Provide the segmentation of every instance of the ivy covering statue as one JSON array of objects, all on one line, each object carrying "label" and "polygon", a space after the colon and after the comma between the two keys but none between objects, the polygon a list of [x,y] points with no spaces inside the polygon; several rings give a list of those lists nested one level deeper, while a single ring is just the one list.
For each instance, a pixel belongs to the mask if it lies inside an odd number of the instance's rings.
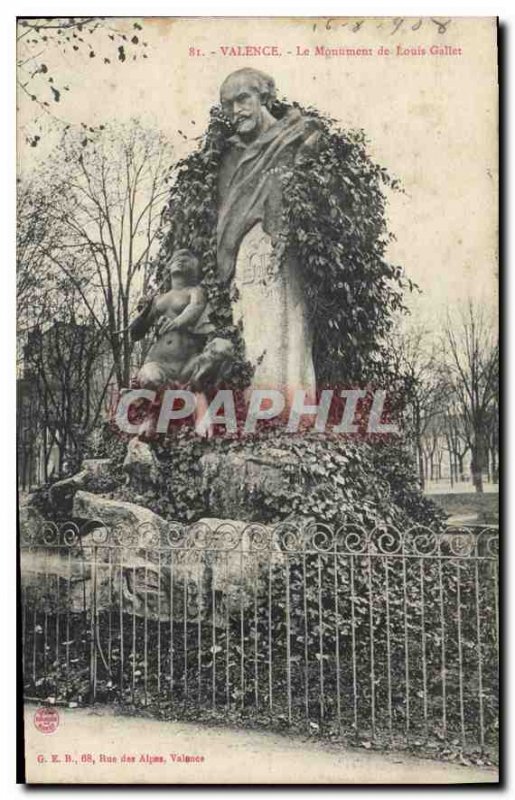
[{"label": "ivy covering statue", "polygon": [[157,262],[157,277],[161,281],[167,258],[176,248],[192,248],[203,267],[202,283],[209,298],[216,335],[230,336],[238,346],[239,358],[234,365],[232,380],[235,387],[247,384],[260,385],[282,389],[303,388],[313,396],[316,385],[384,380],[386,365],[385,337],[392,324],[392,315],[403,308],[403,270],[386,262],[385,251],[389,238],[385,223],[385,186],[397,186],[384,169],[374,163],[366,152],[363,132],[343,132],[314,109],[278,101],[273,77],[247,67],[229,75],[221,86],[220,105],[213,108],[208,129],[198,150],[179,163],[165,211],[161,250]]}]

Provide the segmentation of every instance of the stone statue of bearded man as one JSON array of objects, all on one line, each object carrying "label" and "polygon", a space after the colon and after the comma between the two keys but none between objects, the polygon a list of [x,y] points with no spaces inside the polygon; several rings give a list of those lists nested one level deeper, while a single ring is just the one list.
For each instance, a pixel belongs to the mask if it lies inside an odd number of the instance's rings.
[{"label": "stone statue of bearded man", "polygon": [[234,128],[219,172],[218,261],[219,275],[234,286],[234,322],[241,321],[247,357],[256,367],[252,387],[281,390],[289,397],[297,388],[305,389],[308,398],[314,398],[316,388],[312,354],[312,322],[308,316],[301,272],[293,254],[285,253],[279,265],[275,247],[283,231],[281,171],[295,165],[305,152],[315,148],[320,135],[316,121],[303,117],[298,109],[291,109],[279,120],[271,112],[275,95],[275,84],[271,77],[255,69],[245,68],[230,74],[221,86],[220,97],[222,107]]}]

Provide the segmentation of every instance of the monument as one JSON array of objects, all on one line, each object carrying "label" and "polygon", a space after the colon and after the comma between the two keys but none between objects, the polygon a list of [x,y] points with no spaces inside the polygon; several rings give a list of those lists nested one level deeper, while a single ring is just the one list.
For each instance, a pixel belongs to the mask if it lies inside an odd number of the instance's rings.
[{"label": "monument", "polygon": [[[163,237],[154,277],[162,292],[141,298],[130,328],[133,341],[151,340],[136,378],[139,387],[156,393],[167,387],[187,388],[206,400],[215,387],[279,389],[286,397],[302,388],[306,405],[315,401],[320,366],[337,364],[333,387],[344,381],[365,384],[386,374],[377,340],[387,332],[403,291],[394,288],[398,270],[385,262],[384,170],[369,159],[362,136],[340,131],[314,109],[308,112],[277,100],[274,79],[256,69],[241,69],[226,77],[220,88],[221,106],[212,110],[210,125],[198,149],[180,163],[163,216]],[[178,434],[154,443],[151,413],[127,446],[117,431],[107,430],[108,444],[124,452],[123,468],[106,488],[105,471],[112,463],[104,457],[52,491],[44,513],[66,510],[90,542],[85,553],[95,553],[95,540],[109,524],[125,547],[135,546],[130,531],[142,529],[145,534],[133,558],[123,554],[129,573],[120,591],[135,615],[147,611],[150,593],[156,616],[173,616],[157,586],[170,593],[165,573],[143,551],[173,540],[175,533],[197,536],[199,523],[205,543],[215,541],[218,531],[236,531],[235,543],[246,526],[294,525],[302,540],[311,524],[336,525],[355,519],[364,530],[386,523],[402,531],[416,524],[441,526],[440,514],[420,492],[407,449],[396,441],[374,442],[358,437],[351,441],[337,433],[321,437],[317,431],[293,437],[287,429],[253,429],[250,436],[190,437]],[[205,555],[195,573],[207,594],[212,594],[210,555]],[[177,588],[186,593],[192,582],[186,569],[178,575]],[[132,572],[142,571],[141,592],[133,591]],[[253,370],[234,374],[242,358]],[[291,192],[297,192],[296,214],[292,214]],[[242,576],[252,589],[252,575]]]}]

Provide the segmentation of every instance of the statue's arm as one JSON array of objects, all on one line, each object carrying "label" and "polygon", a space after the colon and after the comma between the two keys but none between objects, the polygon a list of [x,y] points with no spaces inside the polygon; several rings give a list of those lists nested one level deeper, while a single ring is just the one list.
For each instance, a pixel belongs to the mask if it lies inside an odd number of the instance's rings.
[{"label": "statue's arm", "polygon": [[156,311],[154,299],[151,299],[144,307],[137,317],[132,322],[129,327],[131,337],[133,341],[137,341],[143,338],[148,332],[156,318]]}]

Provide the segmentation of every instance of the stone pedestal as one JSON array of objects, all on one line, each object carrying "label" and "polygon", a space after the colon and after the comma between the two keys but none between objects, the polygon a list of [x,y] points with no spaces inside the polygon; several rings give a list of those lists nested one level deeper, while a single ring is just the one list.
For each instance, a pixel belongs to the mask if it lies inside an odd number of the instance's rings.
[{"label": "stone pedestal", "polygon": [[286,492],[293,486],[302,487],[304,481],[300,468],[300,460],[291,453],[274,447],[262,448],[257,454],[253,446],[239,450],[219,453],[215,452],[204,456],[200,460],[201,489],[210,513],[214,516],[237,518],[249,520],[260,519],[260,504],[267,496]]},{"label": "stone pedestal", "polygon": [[124,472],[127,474],[130,485],[139,492],[143,492],[157,483],[159,478],[159,470],[157,461],[149,443],[143,442],[138,437],[133,437],[128,444],[127,453],[123,465]]},{"label": "stone pedestal", "polygon": [[63,513],[71,514],[74,495],[80,489],[90,489],[97,480],[105,480],[109,481],[112,478],[111,473],[111,464],[110,459],[85,459],[82,463],[80,471],[71,477],[58,481],[51,486],[50,491],[51,502]]},{"label": "stone pedestal", "polygon": [[32,535],[34,546],[21,552],[21,584],[31,602],[49,613],[57,611],[57,598],[66,597],[66,607],[73,613],[91,610],[116,612],[165,621],[172,617],[176,622],[207,620],[222,625],[227,612],[236,614],[252,603],[257,586],[267,579],[270,560],[282,564],[283,554],[272,528],[262,525],[253,525],[234,519],[204,518],[191,525],[169,522],[142,506],[106,498],[79,490],[74,499],[73,516],[80,523],[78,536],[68,525],[68,532],[55,530],[55,535]]}]

